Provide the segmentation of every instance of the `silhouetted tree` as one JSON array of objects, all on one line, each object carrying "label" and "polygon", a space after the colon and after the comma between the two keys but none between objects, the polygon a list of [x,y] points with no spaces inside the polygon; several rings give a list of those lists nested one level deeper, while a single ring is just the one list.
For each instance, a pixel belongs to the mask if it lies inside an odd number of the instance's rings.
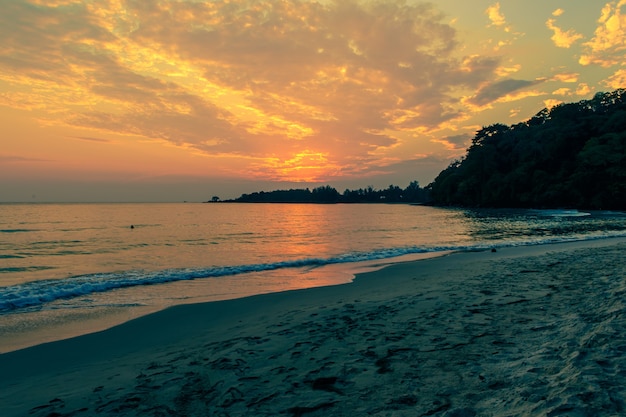
[{"label": "silhouetted tree", "polygon": [[243,194],[238,198],[234,200],[229,200],[225,202],[266,203],[384,203],[396,203],[400,202],[411,203],[422,203],[428,201],[428,192],[420,187],[418,181],[414,181],[404,190],[394,185],[390,185],[386,190],[377,190],[370,186],[365,189],[351,190],[347,189],[341,194],[334,188],[328,185],[322,186],[315,188],[311,191],[308,189],[300,189],[278,190],[266,192],[262,191],[249,194]]},{"label": "silhouetted tree", "polygon": [[314,188],[312,193],[313,201],[320,203],[338,203],[340,195],[332,186],[327,185],[315,188]]},{"label": "silhouetted tree", "polygon": [[464,158],[451,164],[427,187],[435,204],[452,205],[501,207],[566,207],[626,209],[626,90],[620,89],[610,93],[597,93],[592,100],[560,104],[549,110],[543,109],[528,121],[511,126],[507,126],[499,123],[484,127],[477,132]]}]

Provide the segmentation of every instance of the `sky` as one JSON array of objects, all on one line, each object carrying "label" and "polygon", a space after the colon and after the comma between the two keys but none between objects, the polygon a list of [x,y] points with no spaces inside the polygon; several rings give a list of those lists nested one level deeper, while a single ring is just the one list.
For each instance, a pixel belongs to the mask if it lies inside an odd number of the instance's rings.
[{"label": "sky", "polygon": [[495,123],[514,124],[528,119],[545,107],[592,98],[595,93],[626,87],[626,0],[438,0],[431,2],[408,0],[373,1],[369,0],[0,0],[0,202],[206,201],[215,196],[225,199],[256,191],[330,185],[338,189],[405,187],[413,180],[425,186],[452,161],[463,156],[477,129]]}]

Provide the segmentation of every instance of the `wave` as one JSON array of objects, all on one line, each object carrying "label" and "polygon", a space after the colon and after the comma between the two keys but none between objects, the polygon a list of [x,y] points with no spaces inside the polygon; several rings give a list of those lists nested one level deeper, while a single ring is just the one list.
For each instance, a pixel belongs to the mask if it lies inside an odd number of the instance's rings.
[{"label": "wave", "polygon": [[594,240],[613,237],[626,237],[626,231],[590,236],[578,236],[542,238],[512,242],[488,242],[469,245],[458,245],[427,247],[414,247],[391,248],[345,254],[326,258],[308,258],[267,263],[196,268],[170,269],[155,271],[132,271],[90,274],[58,279],[36,281],[0,288],[0,313],[16,312],[25,308],[36,308],[60,299],[69,299],[90,294],[106,292],[129,287],[164,284],[173,282],[225,277],[249,273],[269,271],[288,268],[313,267],[344,263],[352,263],[393,258],[412,254],[448,252],[453,251],[477,251],[507,247],[536,245],[587,240]]},{"label": "wave", "polygon": [[589,212],[580,211],[575,209],[570,210],[560,209],[555,210],[547,209],[536,209],[531,211],[538,215],[542,216],[553,217],[584,217],[589,216],[592,214]]}]

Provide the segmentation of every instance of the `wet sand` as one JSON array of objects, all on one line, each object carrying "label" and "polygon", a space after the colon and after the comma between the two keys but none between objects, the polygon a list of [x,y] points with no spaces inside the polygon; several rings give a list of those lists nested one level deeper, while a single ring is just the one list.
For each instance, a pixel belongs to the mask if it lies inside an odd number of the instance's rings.
[{"label": "wet sand", "polygon": [[586,242],[503,249],[496,252],[458,253],[439,258],[393,265],[378,271],[357,276],[355,283],[250,297],[243,299],[173,307],[101,332],[0,355],[0,408],[2,416],[81,416],[104,415],[147,416],[244,416],[358,416],[614,416],[626,414],[626,290],[625,238]]}]

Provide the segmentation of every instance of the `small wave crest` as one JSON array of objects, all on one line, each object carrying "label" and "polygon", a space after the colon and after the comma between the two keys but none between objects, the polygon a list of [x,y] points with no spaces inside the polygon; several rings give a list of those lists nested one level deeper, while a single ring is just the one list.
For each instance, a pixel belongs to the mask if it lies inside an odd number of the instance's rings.
[{"label": "small wave crest", "polygon": [[5,313],[29,307],[37,307],[61,299],[68,299],[95,293],[99,293],[136,286],[164,284],[173,282],[190,280],[225,277],[249,273],[270,271],[280,269],[319,266],[334,264],[366,261],[390,258],[410,254],[434,252],[463,249],[458,247],[439,247],[433,248],[412,247],[408,248],[385,249],[368,252],[346,254],[328,258],[309,258],[269,263],[223,266],[200,268],[171,269],[156,271],[130,271],[82,275],[61,279],[37,281],[0,288],[0,313]]},{"label": "small wave crest", "polygon": [[61,299],[69,299],[95,293],[101,293],[129,287],[163,284],[180,281],[225,277],[249,273],[269,271],[288,268],[313,267],[343,263],[352,263],[392,258],[413,254],[455,251],[477,251],[504,247],[545,244],[579,240],[612,237],[618,235],[610,234],[601,236],[581,238],[577,237],[538,239],[525,241],[477,244],[462,246],[410,247],[381,249],[367,252],[350,253],[326,258],[308,258],[267,263],[196,268],[170,269],[155,271],[131,271],[89,274],[66,278],[36,281],[0,288],[0,314],[14,312],[27,308],[36,308]]},{"label": "small wave crest", "polygon": [[537,215],[549,217],[584,217],[592,215],[590,212],[586,212],[577,210],[576,209],[568,210],[563,209],[557,210],[543,209],[545,210],[533,210]]}]

